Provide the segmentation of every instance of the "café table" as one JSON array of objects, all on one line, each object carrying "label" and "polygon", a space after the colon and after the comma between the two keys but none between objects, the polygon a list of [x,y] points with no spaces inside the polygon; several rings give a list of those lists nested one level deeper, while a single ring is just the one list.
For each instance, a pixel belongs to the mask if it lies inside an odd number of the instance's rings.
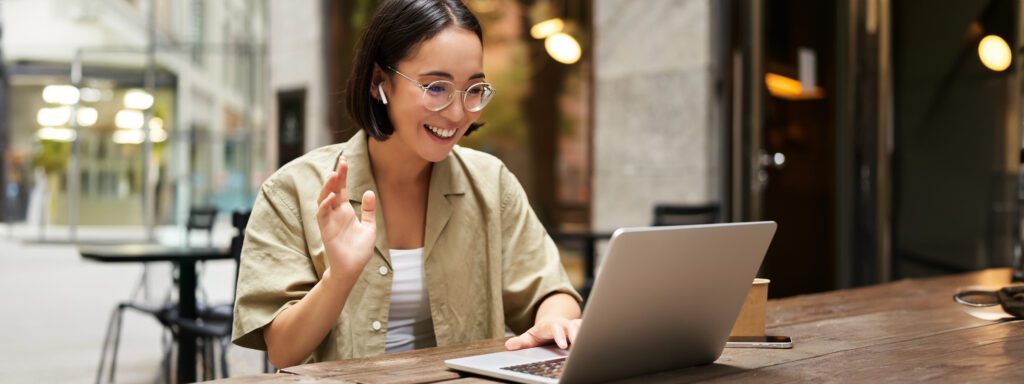
[{"label": "caf\u00e9 table", "polygon": [[[196,262],[211,260],[229,259],[233,258],[227,248],[207,247],[173,246],[156,244],[126,244],[122,245],[86,246],[79,247],[79,252],[84,259],[109,263],[131,263],[172,262],[178,266],[179,276],[178,315],[183,318],[192,319],[197,318],[196,288],[197,284],[196,269]],[[178,338],[177,380],[183,383],[196,381],[196,337],[184,328],[180,328]],[[181,358],[184,356],[192,356],[193,358]]]},{"label": "caf\u00e9 table", "polygon": [[[880,285],[799,296],[768,301],[767,330],[769,334],[792,336],[793,349],[728,349],[712,364],[662,372],[621,381],[640,383],[725,382],[787,383],[792,382],[926,382],[934,383],[991,382],[1024,382],[1024,320],[992,321],[971,317],[951,297],[960,289],[975,285],[1001,286],[1010,284],[1010,269],[991,269],[964,274],[920,279],[907,279]],[[317,383],[424,383],[430,382],[463,383],[491,382],[489,379],[445,369],[443,360],[503,350],[503,338],[458,345],[439,347],[375,357],[317,363],[286,368],[277,373],[225,379],[224,383],[255,383],[288,382]]]}]

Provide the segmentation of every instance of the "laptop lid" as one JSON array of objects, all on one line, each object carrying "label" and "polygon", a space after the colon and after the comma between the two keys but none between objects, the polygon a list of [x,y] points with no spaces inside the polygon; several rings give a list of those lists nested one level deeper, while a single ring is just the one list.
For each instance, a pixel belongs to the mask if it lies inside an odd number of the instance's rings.
[{"label": "laptop lid", "polygon": [[713,362],[720,356],[743,302],[776,230],[775,222],[757,222],[686,226],[623,228],[614,233],[583,316],[583,321],[562,375],[562,382],[587,382],[604,381]]},{"label": "laptop lid", "polygon": [[[775,222],[755,222],[705,225],[624,228],[614,232],[585,311],[582,324],[559,381],[565,383],[606,381],[713,362],[721,353],[747,292],[776,230]],[[452,368],[524,382],[555,382],[550,379],[523,376],[501,368],[523,363],[525,359],[547,360],[558,355],[550,346],[530,350],[503,352],[445,361]]]}]

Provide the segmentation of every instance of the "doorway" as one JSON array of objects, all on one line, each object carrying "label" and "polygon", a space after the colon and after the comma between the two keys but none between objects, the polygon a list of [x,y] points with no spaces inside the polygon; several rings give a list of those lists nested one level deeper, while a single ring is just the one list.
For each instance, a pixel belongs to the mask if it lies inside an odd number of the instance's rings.
[{"label": "doorway", "polygon": [[277,146],[278,160],[278,168],[304,154],[305,148],[304,134],[305,130],[305,101],[306,93],[305,89],[291,91],[279,92],[277,97],[278,101],[278,142]]},{"label": "doorway", "polygon": [[[769,90],[764,96],[764,123],[760,137],[761,150],[755,153],[757,169],[756,182],[760,183],[762,219],[776,221],[779,225],[775,238],[763,265],[763,274],[773,280],[772,291],[779,296],[830,290],[835,287],[835,242],[835,75],[834,69],[835,24],[835,1],[801,0],[766,0],[764,11],[764,83]],[[781,79],[796,80],[802,85],[800,93],[788,93],[782,88]]]},{"label": "doorway", "polygon": [[778,229],[758,275],[772,280],[771,297],[779,297],[830,290],[837,287],[836,223],[837,201],[836,109],[837,101],[836,82],[837,0],[763,0],[747,1],[733,0],[719,11],[723,34],[729,36],[720,43],[728,49],[719,49],[721,90],[724,154],[722,160],[730,174],[723,186],[723,201],[730,202],[726,217],[731,221],[773,220],[779,224]]}]

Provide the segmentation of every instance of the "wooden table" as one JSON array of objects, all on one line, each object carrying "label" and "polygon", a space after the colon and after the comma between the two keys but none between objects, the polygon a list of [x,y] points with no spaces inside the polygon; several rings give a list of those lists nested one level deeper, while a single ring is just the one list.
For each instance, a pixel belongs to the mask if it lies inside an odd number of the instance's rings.
[{"label": "wooden table", "polygon": [[[195,269],[196,262],[210,260],[229,259],[233,257],[226,248],[204,247],[186,247],[151,244],[128,244],[124,245],[81,247],[79,252],[83,258],[103,262],[124,263],[173,262],[179,267],[179,292],[178,313],[181,318],[197,319],[196,291],[197,281]],[[183,327],[178,336],[178,353],[177,374],[178,382],[194,382],[196,378],[196,336]],[[191,355],[191,359],[181,357]]]},{"label": "wooden table", "polygon": [[[1009,283],[1009,269],[994,269],[973,273],[918,280],[904,280],[887,284],[770,301],[768,305],[768,330],[770,334],[792,336],[795,348],[787,350],[750,349],[727,349],[714,364],[661,373],[626,381],[641,383],[669,383],[699,381],[777,383],[804,382],[896,382],[919,381],[960,383],[965,382],[1024,382],[1024,321],[985,321],[969,316],[950,298],[959,288],[978,284],[1003,285]],[[470,344],[434,348],[379,357],[320,363],[293,367],[276,374],[253,376],[224,380],[235,383],[307,382],[326,383],[419,383],[443,381],[453,383],[484,382],[488,380],[447,370],[442,366],[445,359],[503,350],[503,340],[486,340]]]}]

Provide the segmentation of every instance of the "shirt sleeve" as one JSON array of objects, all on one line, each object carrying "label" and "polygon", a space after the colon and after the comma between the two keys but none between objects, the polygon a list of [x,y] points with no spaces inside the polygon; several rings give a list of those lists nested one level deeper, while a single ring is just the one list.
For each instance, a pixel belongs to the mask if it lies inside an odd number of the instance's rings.
[{"label": "shirt sleeve", "polygon": [[254,205],[245,233],[245,239],[240,259],[234,313],[232,339],[235,344],[243,347],[266,350],[266,346],[263,331],[280,313],[303,298],[315,285],[319,279],[305,243],[296,195],[285,191],[271,180],[264,183]]},{"label": "shirt sleeve", "polygon": [[558,249],[533,211],[521,185],[512,173],[503,168],[501,174],[501,201],[503,280],[503,302],[506,324],[517,334],[525,332],[534,324],[537,310],[542,301],[550,295],[556,293],[567,293],[581,303],[582,299],[572,286],[561,262]]}]

